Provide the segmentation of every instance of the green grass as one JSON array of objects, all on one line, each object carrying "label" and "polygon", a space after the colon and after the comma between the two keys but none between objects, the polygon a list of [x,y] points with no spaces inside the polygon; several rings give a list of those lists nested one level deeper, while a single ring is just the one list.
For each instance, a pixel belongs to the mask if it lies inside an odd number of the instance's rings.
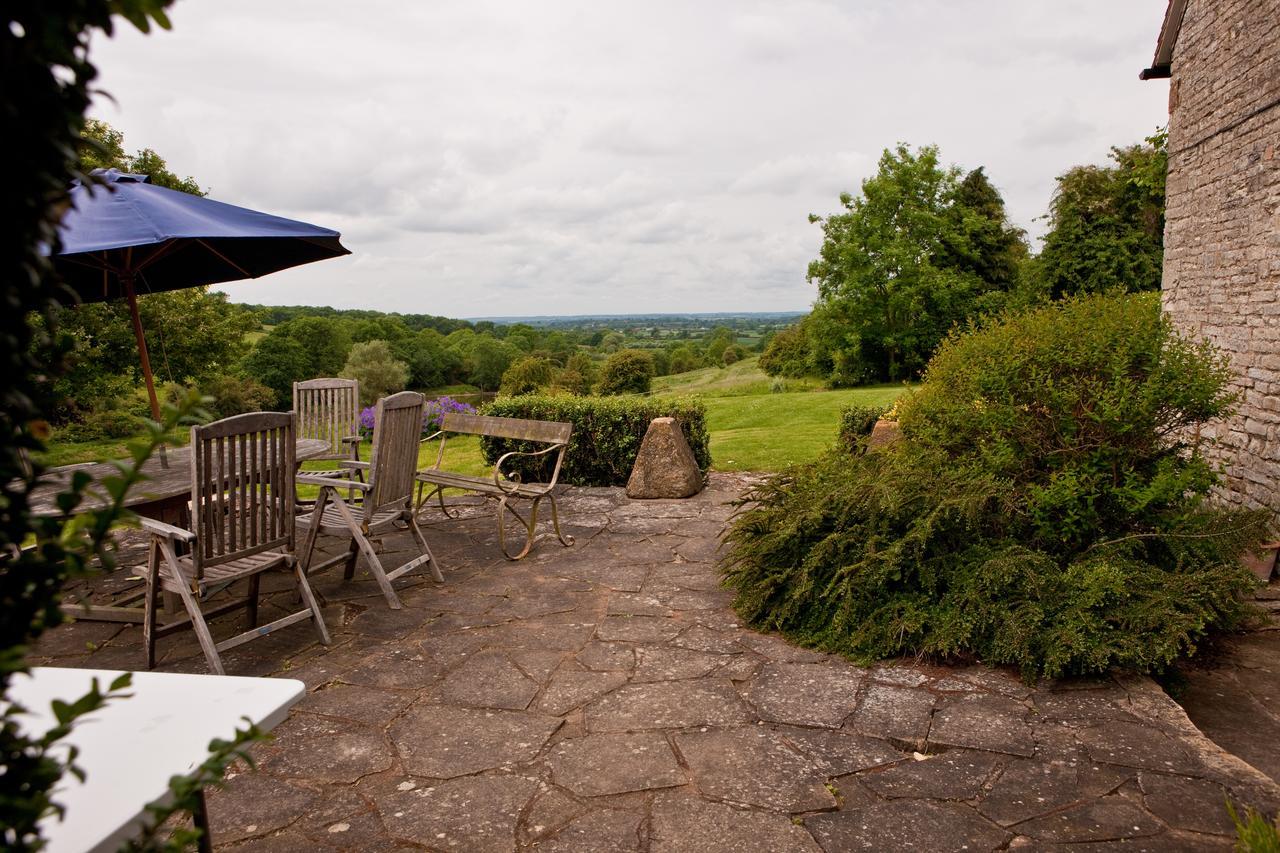
[{"label": "green grass", "polygon": [[688,395],[745,396],[770,394],[776,382],[785,392],[822,390],[824,386],[820,379],[809,377],[798,379],[775,379],[764,374],[758,367],[756,357],[750,357],[727,367],[710,367],[678,374],[654,378],[651,387],[653,394]]},{"label": "green grass", "polygon": [[877,386],[866,388],[786,393],[745,396],[704,397],[714,469],[724,471],[777,471],[789,465],[811,461],[832,445],[837,435],[841,409],[851,404],[888,407],[904,390],[903,386]]}]

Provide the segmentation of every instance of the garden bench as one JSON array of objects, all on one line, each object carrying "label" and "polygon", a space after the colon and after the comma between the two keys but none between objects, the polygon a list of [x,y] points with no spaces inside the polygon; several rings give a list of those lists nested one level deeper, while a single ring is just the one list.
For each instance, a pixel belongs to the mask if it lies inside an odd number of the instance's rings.
[{"label": "garden bench", "polygon": [[[519,560],[528,554],[535,542],[544,537],[535,536],[538,508],[544,497],[550,501],[553,527],[561,543],[567,547],[574,543],[574,538],[561,532],[556,501],[553,493],[572,432],[571,423],[446,413],[439,431],[423,439],[423,443],[440,439],[435,465],[417,472],[418,490],[416,512],[420,512],[433,495],[438,498],[441,510],[447,517],[458,517],[445,506],[443,492],[450,488],[465,490],[497,501],[497,521],[500,548],[509,560]],[[513,451],[502,455],[497,461],[490,476],[484,477],[449,471],[442,469],[446,440],[449,433],[518,440],[546,446],[536,451]],[[554,468],[548,483],[523,483],[517,471],[508,476],[503,474],[503,466],[510,458],[543,456],[556,453]],[[505,546],[505,512],[510,512],[526,529],[526,543],[518,554],[512,555]],[[518,500],[530,501],[529,515],[527,520],[511,505]]]}]

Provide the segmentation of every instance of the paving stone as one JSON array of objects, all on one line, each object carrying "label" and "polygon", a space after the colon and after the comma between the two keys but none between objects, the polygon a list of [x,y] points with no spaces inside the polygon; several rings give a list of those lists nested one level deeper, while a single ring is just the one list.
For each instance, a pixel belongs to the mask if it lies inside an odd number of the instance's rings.
[{"label": "paving stone", "polygon": [[534,649],[512,649],[507,652],[507,657],[520,668],[522,672],[540,684],[546,684],[551,675],[563,662],[567,656],[566,652],[555,650],[546,651]]},{"label": "paving stone", "polygon": [[975,665],[954,673],[955,677],[973,684],[985,690],[1021,700],[1030,697],[1034,691],[1012,670],[995,668],[982,665]]},{"label": "paving stone", "polygon": [[955,699],[938,709],[934,715],[928,738],[931,744],[979,749],[1029,757],[1035,753],[1030,727],[1026,721],[1027,709],[1019,702],[1004,697],[977,695]]},{"label": "paving stone", "polygon": [[842,853],[859,850],[883,851],[894,850],[915,850],[945,853],[952,851],[994,850],[1006,843],[1013,835],[985,820],[970,808],[956,803],[943,804],[918,800],[897,800],[890,802],[807,817],[804,822],[826,853]]},{"label": "paving stone", "polygon": [[610,671],[597,672],[560,669],[551,679],[535,706],[539,712],[559,716],[567,713],[626,683],[628,677],[624,672]]},{"label": "paving stone", "polygon": [[884,798],[917,798],[968,801],[977,799],[986,781],[991,778],[1001,765],[1001,760],[998,756],[988,753],[956,749],[921,760],[905,761],[880,771],[863,774],[860,778],[863,784]]},{"label": "paving stone", "polygon": [[632,592],[636,593],[640,592],[648,575],[649,567],[642,564],[632,564],[626,565],[613,563],[609,554],[592,560],[571,565],[558,564],[553,566],[553,571],[563,576],[583,580],[611,590]]},{"label": "paving stone", "polygon": [[337,684],[308,695],[295,707],[300,711],[355,720],[370,726],[382,726],[388,723],[414,700],[414,696],[408,693],[344,684]]},{"label": "paving stone", "polygon": [[904,687],[919,687],[926,684],[930,681],[930,677],[913,666],[877,666],[868,670],[867,675],[872,681]]},{"label": "paving stone", "polygon": [[606,695],[586,708],[586,725],[590,732],[611,732],[698,726],[722,726],[750,722],[753,718],[728,679],[708,678],[675,682],[661,682],[626,685]]},{"label": "paving stone", "polygon": [[670,646],[641,646],[636,649],[637,664],[633,678],[635,682],[666,681],[703,677],[742,655],[721,655]]},{"label": "paving stone", "polygon": [[354,619],[348,627],[352,632],[365,636],[383,639],[398,639],[407,636],[429,619],[437,615],[436,611],[411,607],[394,610],[385,606],[379,607],[371,607]]},{"label": "paving stone", "polygon": [[481,652],[472,656],[446,677],[438,689],[439,700],[445,703],[484,708],[495,708],[511,710],[525,710],[539,690],[538,683],[529,678],[503,654],[496,652]]},{"label": "paving stone", "polygon": [[601,622],[596,633],[596,638],[603,641],[617,641],[635,643],[661,643],[671,640],[680,632],[682,625],[673,619],[647,616],[610,616]]},{"label": "paving stone", "polygon": [[1033,760],[1015,759],[1010,761],[978,806],[979,811],[997,823],[1007,826],[1054,811],[1081,799],[1082,793],[1079,786],[1076,765],[1065,762],[1044,762]]},{"label": "paving stone", "polygon": [[489,644],[497,648],[508,649],[528,649],[580,651],[592,637],[596,629],[596,623],[588,621],[580,621],[581,617],[571,621],[556,621],[556,616],[511,622],[491,629]]},{"label": "paving stone", "polygon": [[580,853],[585,850],[594,853],[629,853],[641,850],[640,825],[643,819],[643,814],[613,809],[605,809],[590,812],[575,819],[549,839],[537,844],[534,849],[543,853]]},{"label": "paving stone", "polygon": [[852,727],[866,735],[896,740],[905,744],[911,744],[915,748],[923,746],[928,734],[936,697],[927,690],[872,684],[864,690],[862,698],[850,721]]},{"label": "paving stone", "polygon": [[701,651],[720,654],[734,654],[743,652],[743,646],[738,643],[739,638],[743,636],[742,632],[736,631],[728,632],[714,629],[701,625],[694,625],[681,632],[671,643],[676,646]]},{"label": "paving stone", "polygon": [[644,616],[667,617],[672,616],[672,610],[650,594],[642,593],[614,592],[609,598],[607,613],[612,616]]},{"label": "paving stone", "polygon": [[347,683],[384,688],[418,689],[434,684],[444,673],[444,668],[421,653],[406,649],[390,649],[368,655],[365,663],[346,672],[340,678]]},{"label": "paving stone", "polygon": [[1034,702],[1037,711],[1047,719],[1069,721],[1090,721],[1117,720],[1131,722],[1139,722],[1128,709],[1128,693],[1117,685],[1094,690],[1067,690],[1040,692],[1035,695]]},{"label": "paving stone", "polygon": [[757,673],[745,695],[763,719],[782,723],[838,728],[858,705],[858,690],[864,680],[862,674],[845,664],[766,663]]},{"label": "paving stone", "polygon": [[1092,801],[1059,813],[1031,820],[1017,825],[1017,832],[1040,841],[1069,843],[1099,841],[1112,841],[1156,835],[1164,831],[1164,825],[1137,806],[1118,796]]},{"label": "paving stone", "polygon": [[779,726],[776,730],[794,747],[803,753],[829,776],[840,776],[903,760],[906,756],[882,740],[848,732],[825,729],[812,729],[789,726]]},{"label": "paving stone", "polygon": [[521,837],[526,841],[535,841],[549,836],[564,826],[571,820],[585,811],[586,807],[558,787],[544,785],[542,791],[526,809],[522,823]]},{"label": "paving stone", "polygon": [[380,805],[384,823],[394,837],[439,849],[454,849],[477,853],[508,853],[516,848],[516,825],[521,812],[537,790],[538,784],[535,780],[515,775],[494,775],[451,779],[438,785],[417,787],[388,796]]},{"label": "paving stone", "polygon": [[823,653],[807,649],[791,643],[777,635],[748,632],[739,639],[742,645],[773,661],[791,663],[821,663],[829,660],[829,656]]},{"label": "paving stone", "polygon": [[687,780],[664,736],[658,733],[612,734],[595,734],[563,740],[551,750],[548,759],[555,782],[581,796],[600,796],[669,787],[686,784]]},{"label": "paving stone", "polygon": [[1146,808],[1171,827],[1200,833],[1235,836],[1234,825],[1224,807],[1229,793],[1218,784],[1205,780],[1143,772],[1139,778]]},{"label": "paving stone", "polygon": [[418,705],[407,712],[393,725],[390,733],[406,770],[416,775],[434,778],[450,778],[530,761],[540,751],[562,722],[557,718],[521,712],[459,708],[442,705]]},{"label": "paving stone", "polygon": [[581,664],[589,669],[608,671],[633,669],[635,665],[635,658],[633,648],[630,644],[596,642],[589,643],[577,654],[576,658]]},{"label": "paving stone", "polygon": [[292,823],[298,815],[311,807],[320,798],[317,792],[301,785],[274,778],[263,773],[250,772],[239,774],[229,780],[224,788],[208,791],[207,800],[211,829],[219,844],[229,844],[249,838],[265,836],[277,831]]},{"label": "paving stone", "polygon": [[819,849],[808,832],[783,815],[762,813],[710,802],[685,794],[658,795],[652,807],[650,853],[742,853],[746,851],[769,851],[773,853],[818,853]]},{"label": "paving stone", "polygon": [[274,729],[273,754],[261,763],[274,775],[289,777],[316,783],[351,783],[365,775],[385,770],[391,766],[393,757],[383,732],[348,721],[308,714],[296,714]]},{"label": "paving stone", "polygon": [[1185,775],[1190,775],[1197,767],[1182,747],[1170,738],[1151,726],[1118,721],[1113,721],[1077,730],[1077,736],[1090,756],[1096,761],[1136,768]]},{"label": "paving stone", "polygon": [[372,803],[352,788],[330,789],[329,795],[301,817],[291,828],[317,843],[346,848],[356,845],[372,848],[378,846],[378,840],[384,835],[384,826]]},{"label": "paving stone", "polygon": [[699,791],[707,798],[791,813],[830,808],[836,805],[835,798],[825,786],[827,775],[819,766],[791,746],[778,733],[756,726],[732,729],[682,733],[675,736],[675,743]]}]

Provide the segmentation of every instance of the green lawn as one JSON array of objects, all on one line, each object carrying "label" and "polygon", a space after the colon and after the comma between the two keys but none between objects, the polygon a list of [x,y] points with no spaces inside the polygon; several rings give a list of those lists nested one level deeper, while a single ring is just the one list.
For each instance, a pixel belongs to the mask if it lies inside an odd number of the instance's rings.
[{"label": "green lawn", "polygon": [[724,471],[776,471],[788,465],[812,460],[832,445],[837,434],[841,409],[851,404],[888,407],[904,390],[904,386],[876,386],[867,388],[719,397],[705,395],[713,468]]}]

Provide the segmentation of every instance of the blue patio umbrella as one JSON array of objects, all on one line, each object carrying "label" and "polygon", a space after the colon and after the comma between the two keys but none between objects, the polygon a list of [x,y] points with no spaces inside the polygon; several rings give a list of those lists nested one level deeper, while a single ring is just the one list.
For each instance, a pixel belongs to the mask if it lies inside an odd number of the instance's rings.
[{"label": "blue patio umbrella", "polygon": [[60,224],[61,250],[52,258],[64,281],[86,302],[125,298],[128,302],[153,416],[161,417],[145,339],[138,312],[137,295],[259,277],[290,267],[349,254],[336,231],[153,185],[148,176],[99,169],[92,172],[108,186],[72,186],[70,207]]}]

